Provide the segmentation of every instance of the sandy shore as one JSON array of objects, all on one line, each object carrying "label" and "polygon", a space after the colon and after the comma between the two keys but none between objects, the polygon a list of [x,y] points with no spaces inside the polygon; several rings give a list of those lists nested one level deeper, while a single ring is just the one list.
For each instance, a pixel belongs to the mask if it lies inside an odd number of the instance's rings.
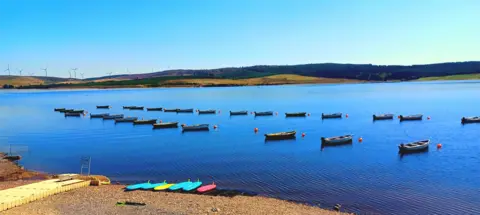
[{"label": "sandy shore", "polygon": [[[37,214],[46,215],[63,214],[68,215],[87,214],[91,215],[96,214],[100,215],[107,214],[181,214],[266,214],[300,214],[304,215],[313,214],[339,214],[339,213],[318,208],[271,198],[238,196],[234,197],[209,196],[177,193],[144,191],[124,192],[122,185],[108,185],[99,187],[92,186],[59,194],[5,211],[4,214],[16,215],[19,214]],[[130,201],[146,203],[146,206],[116,206],[116,201]]]}]

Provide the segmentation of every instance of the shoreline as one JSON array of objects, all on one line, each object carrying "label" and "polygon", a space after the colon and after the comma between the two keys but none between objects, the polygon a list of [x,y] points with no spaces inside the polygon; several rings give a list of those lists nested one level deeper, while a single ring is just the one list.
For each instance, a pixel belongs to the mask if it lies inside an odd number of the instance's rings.
[{"label": "shoreline", "polygon": [[[344,214],[342,213],[305,203],[264,196],[247,196],[241,195],[230,197],[224,196],[202,195],[176,192],[148,191],[124,191],[125,185],[117,182],[114,186],[106,176],[76,176],[83,180],[91,180],[91,183],[97,185],[62,193],[10,209],[1,213],[10,214],[121,214],[139,213],[144,214],[156,214],[160,213],[175,214],[297,214]],[[55,178],[55,175],[26,170],[13,162],[2,158],[5,153],[0,153],[0,191],[7,189],[42,181],[46,179]],[[134,206],[114,206],[117,201],[133,201],[146,203],[147,206],[138,207]],[[98,180],[108,180],[108,185],[104,185]]]}]

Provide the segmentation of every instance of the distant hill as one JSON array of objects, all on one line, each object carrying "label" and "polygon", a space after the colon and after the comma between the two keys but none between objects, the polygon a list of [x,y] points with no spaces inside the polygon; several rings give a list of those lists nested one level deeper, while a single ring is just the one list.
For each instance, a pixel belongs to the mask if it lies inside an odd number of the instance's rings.
[{"label": "distant hill", "polygon": [[[116,79],[129,80],[173,76],[213,77],[217,78],[240,79],[260,77],[282,74],[292,74],[315,77],[328,78],[336,78],[351,79],[373,81],[402,80],[412,80],[427,77],[447,76],[451,75],[480,73],[480,61],[473,61],[471,62],[457,62],[407,66],[393,65],[389,65],[385,66],[381,65],[363,64],[337,64],[333,63],[311,64],[293,65],[275,66],[261,65],[257,66],[224,68],[205,70],[170,70],[158,72],[141,74],[108,76],[109,79]],[[100,80],[108,77],[94,78],[88,80]]]},{"label": "distant hill", "polygon": [[30,76],[0,76],[0,88],[4,85],[20,86],[29,85],[45,85],[58,83],[68,81],[69,79],[54,77],[31,76]]},{"label": "distant hill", "polygon": [[[422,80],[437,80],[443,77],[455,76],[458,78],[467,77],[470,79],[479,77],[480,71],[480,61],[474,61],[470,62],[457,62],[407,66],[391,65],[387,66],[367,64],[339,64],[333,63],[311,64],[274,66],[262,65],[246,67],[237,67],[202,70],[170,70],[152,73],[125,75],[118,75],[84,79],[85,80],[37,76],[33,77],[19,76],[0,76],[0,85],[12,85],[16,87],[29,88],[80,87],[99,87],[120,86],[124,87],[129,86],[134,87],[138,86],[147,87],[164,86],[170,84],[179,83],[183,85],[201,85],[208,79],[215,80],[208,83],[221,83],[227,85],[249,85],[252,83],[263,83],[261,81],[254,79],[279,75],[297,75],[303,78],[295,78],[295,81],[287,80],[274,82],[277,84],[286,83],[313,83],[309,81],[309,77],[322,78],[322,80],[315,80],[314,83],[330,83],[338,81],[345,82],[344,80],[361,81],[404,81],[421,79]],[[235,82],[231,80],[244,80]],[[276,76],[275,80],[282,76]],[[218,81],[221,79],[226,79],[223,81]],[[328,82],[327,79],[333,79]],[[181,80],[188,80],[192,82],[185,81]]]}]

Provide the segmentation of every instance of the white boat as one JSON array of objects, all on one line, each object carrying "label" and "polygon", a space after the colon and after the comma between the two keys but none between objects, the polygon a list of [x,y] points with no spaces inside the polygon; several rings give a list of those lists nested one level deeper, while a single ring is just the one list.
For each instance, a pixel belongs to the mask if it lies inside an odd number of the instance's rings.
[{"label": "white boat", "polygon": [[209,124],[199,124],[195,125],[186,126],[188,125],[182,125],[182,126],[183,131],[208,131],[209,129]]},{"label": "white boat", "polygon": [[106,120],[110,120],[122,118],[125,116],[122,114],[115,114],[113,115],[109,115],[103,116],[103,119]]},{"label": "white boat", "polygon": [[473,123],[480,123],[480,117],[463,117],[461,120],[462,124]]},{"label": "white boat", "polygon": [[421,114],[418,114],[414,115],[410,115],[406,116],[400,115],[399,118],[400,116],[400,121],[409,121],[418,120],[422,120],[423,115]]},{"label": "white boat", "polygon": [[392,114],[379,114],[377,115],[373,115],[373,120],[384,120],[393,119],[394,115]]},{"label": "white boat", "polygon": [[348,143],[352,142],[353,135],[342,135],[344,136],[339,136],[326,138],[322,137],[321,140],[322,140],[322,144],[329,145],[334,145]]},{"label": "white boat", "polygon": [[405,153],[409,152],[413,152],[422,151],[428,149],[428,148],[430,141],[431,140],[421,140],[423,141],[418,141],[404,144],[400,144],[398,147],[400,152]]}]

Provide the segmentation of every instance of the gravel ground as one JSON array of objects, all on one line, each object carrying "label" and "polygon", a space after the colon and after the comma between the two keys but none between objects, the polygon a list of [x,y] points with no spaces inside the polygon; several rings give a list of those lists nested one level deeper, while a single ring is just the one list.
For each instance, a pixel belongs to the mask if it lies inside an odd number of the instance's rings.
[{"label": "gravel ground", "polygon": [[[238,196],[234,197],[209,196],[177,193],[144,191],[124,192],[122,185],[109,185],[105,186],[81,188],[76,190],[59,194],[21,206],[8,210],[1,214],[10,215],[25,214],[52,215],[57,214],[68,215],[87,214],[91,215],[144,214],[232,214],[273,214],[278,215],[282,214],[291,215],[298,214],[304,215],[313,214],[317,215],[322,214],[339,214],[339,213],[318,208],[271,198]],[[130,201],[146,203],[146,206],[115,206],[117,201]]]}]

